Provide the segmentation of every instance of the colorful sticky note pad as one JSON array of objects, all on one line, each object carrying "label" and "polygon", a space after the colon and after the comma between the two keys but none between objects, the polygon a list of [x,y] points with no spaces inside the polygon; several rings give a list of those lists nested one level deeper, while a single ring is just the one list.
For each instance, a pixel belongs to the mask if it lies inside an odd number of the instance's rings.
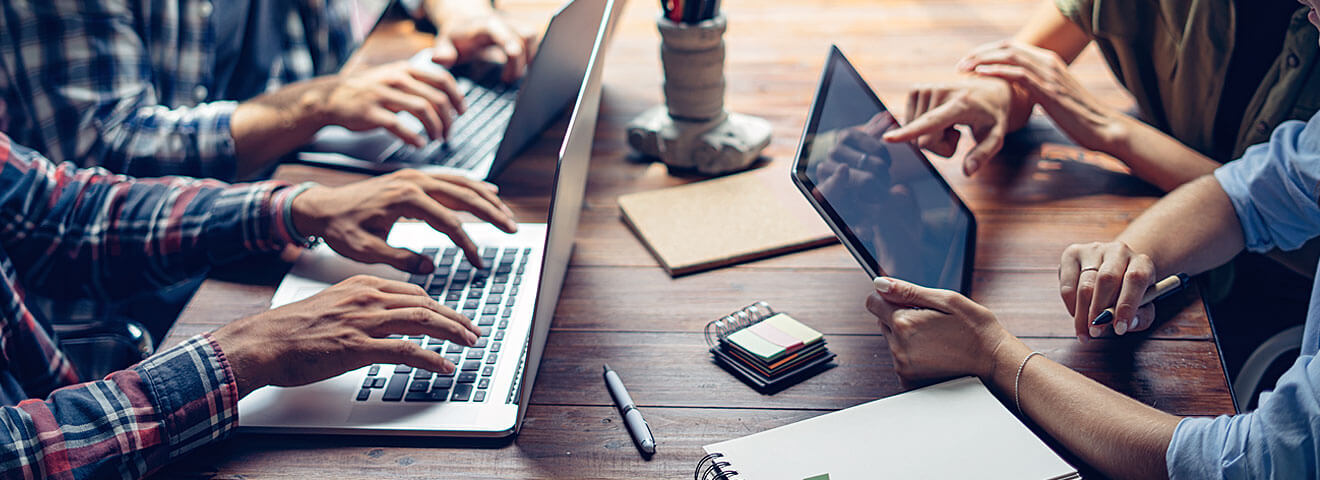
[{"label": "colorful sticky note pad", "polygon": [[801,340],[785,332],[765,320],[746,329],[750,331],[771,343],[790,351],[800,348],[803,344]]},{"label": "colorful sticky note pad", "polygon": [[814,329],[799,322],[786,314],[781,313],[773,316],[765,320],[759,324],[767,324],[784,333],[797,339],[803,345],[810,345],[822,339],[822,334]]},{"label": "colorful sticky note pad", "polygon": [[744,329],[735,332],[728,336],[726,340],[737,345],[743,349],[767,361],[785,352],[785,348],[775,344],[755,334],[749,329]]}]

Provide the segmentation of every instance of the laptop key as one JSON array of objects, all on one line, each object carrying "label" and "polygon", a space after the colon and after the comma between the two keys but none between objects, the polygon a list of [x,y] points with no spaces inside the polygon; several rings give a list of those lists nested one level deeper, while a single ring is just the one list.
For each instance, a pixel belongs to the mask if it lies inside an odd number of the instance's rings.
[{"label": "laptop key", "polygon": [[504,338],[505,331],[499,331],[494,335],[493,340],[498,341],[502,341]]},{"label": "laptop key", "polygon": [[483,369],[482,373],[482,377],[489,377],[493,375],[494,371],[494,366],[487,366]]},{"label": "laptop key", "polygon": [[[501,348],[502,344],[501,342],[495,342],[490,345],[489,351],[492,352],[499,352]],[[481,340],[484,341],[484,339]]]},{"label": "laptop key", "polygon": [[[469,310],[476,309],[480,307],[480,302],[476,299],[468,299],[464,305],[464,309]],[[479,298],[480,296],[480,292],[473,292],[477,295],[474,297],[470,294],[470,298]]]},{"label": "laptop key", "polygon": [[460,384],[455,386],[450,401],[468,401],[473,389],[471,384]]},{"label": "laptop key", "polygon": [[483,310],[483,315],[496,315],[499,309],[497,305],[492,305],[490,306],[486,306]]},{"label": "laptop key", "polygon": [[490,304],[497,304],[501,303],[503,299],[501,295],[497,294],[492,294],[494,295],[489,295],[486,299],[485,303]]},{"label": "laptop key", "polygon": [[470,361],[464,362],[460,371],[467,372],[475,371],[479,370],[481,365],[480,358],[478,358],[474,361]]},{"label": "laptop key", "polygon": [[374,388],[373,387],[376,379],[368,377],[369,378],[365,378],[363,384],[361,388],[366,389]]},{"label": "laptop key", "polygon": [[477,373],[461,373],[456,380],[458,384],[469,384],[474,383],[477,379]]},{"label": "laptop key", "polygon": [[497,283],[490,288],[489,293],[494,294],[503,294],[505,291],[505,286]]},{"label": "laptop key", "polygon": [[[492,330],[491,327],[487,326],[481,326],[480,328],[479,326],[480,335],[481,337],[485,337],[490,336]],[[499,340],[498,337],[497,340]]]},{"label": "laptop key", "polygon": [[489,326],[494,325],[495,321],[495,317],[491,315],[482,315],[478,321],[478,326]]},{"label": "laptop key", "polygon": [[498,274],[493,277],[493,282],[496,284],[504,284],[509,282],[510,276],[506,274],[502,275]]},{"label": "laptop key", "polygon": [[403,364],[395,365],[394,374],[406,374],[412,372],[412,367]]},{"label": "laptop key", "polygon": [[452,365],[453,363],[456,367],[460,361],[462,357],[460,354],[449,354],[444,356]]},{"label": "laptop key", "polygon": [[489,387],[490,382],[490,378],[481,378],[477,384],[477,388],[480,389],[485,389]]},{"label": "laptop key", "polygon": [[475,348],[485,348],[487,344],[487,339],[483,338],[479,338],[475,344],[472,346]]},{"label": "laptop key", "polygon": [[492,353],[486,358],[485,363],[490,364],[496,364],[498,355],[494,353]]},{"label": "laptop key", "polygon": [[373,365],[369,368],[368,375],[369,376],[374,376],[378,374],[380,370],[380,365]]},{"label": "laptop key", "polygon": [[446,401],[450,394],[450,389],[441,389],[437,390],[433,389],[432,391],[427,394],[427,401]]},{"label": "laptop key", "polygon": [[414,274],[409,277],[408,282],[421,286],[425,288],[429,279],[427,275],[420,275]]},{"label": "laptop key", "polygon": [[404,401],[410,402],[429,401],[430,397],[429,393],[424,391],[411,391],[406,394]]},{"label": "laptop key", "polygon": [[396,374],[391,377],[382,397],[383,401],[399,401],[403,398],[410,377],[406,374]]},{"label": "laptop key", "polygon": [[428,391],[430,387],[430,383],[428,378],[428,380],[415,380],[410,384],[409,388],[409,392],[423,392]]},{"label": "laptop key", "polygon": [[477,390],[472,398],[472,402],[484,402],[486,395],[486,390]]},{"label": "laptop key", "polygon": [[522,275],[521,274],[517,275],[513,278],[513,285],[520,285],[522,280]]},{"label": "laptop key", "polygon": [[362,388],[358,393],[356,397],[356,401],[364,401],[368,400],[369,396],[370,396],[371,390],[367,388]]},{"label": "laptop key", "polygon": [[[448,292],[445,297],[445,301],[452,303],[455,305],[462,301],[463,296],[461,290],[454,290]],[[455,308],[454,306],[450,308]]]},{"label": "laptop key", "polygon": [[466,353],[465,358],[470,360],[473,359],[481,359],[485,354],[484,349],[469,348]]},{"label": "laptop key", "polygon": [[375,377],[371,380],[373,380],[372,388],[385,388],[387,379],[384,377]]},{"label": "laptop key", "polygon": [[446,389],[451,388],[454,383],[454,378],[450,377],[439,377],[433,382],[431,386],[432,390],[441,389]]}]

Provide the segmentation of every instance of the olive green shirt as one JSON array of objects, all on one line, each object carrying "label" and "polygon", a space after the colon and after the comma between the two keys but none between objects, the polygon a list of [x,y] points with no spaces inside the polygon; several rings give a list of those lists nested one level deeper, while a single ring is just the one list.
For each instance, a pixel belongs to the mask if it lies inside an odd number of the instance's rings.
[{"label": "olive green shirt", "polygon": [[[1235,10],[1229,0],[1054,0],[1061,13],[1083,29],[1096,43],[1119,82],[1134,96],[1143,120],[1213,159],[1215,121],[1224,82],[1234,46]],[[1308,9],[1300,8],[1292,17],[1280,52],[1247,105],[1239,127],[1232,157],[1215,159],[1225,161],[1240,157],[1248,146],[1267,141],[1274,128],[1286,120],[1308,120],[1320,107],[1320,70],[1317,66],[1317,30],[1307,19]]]}]

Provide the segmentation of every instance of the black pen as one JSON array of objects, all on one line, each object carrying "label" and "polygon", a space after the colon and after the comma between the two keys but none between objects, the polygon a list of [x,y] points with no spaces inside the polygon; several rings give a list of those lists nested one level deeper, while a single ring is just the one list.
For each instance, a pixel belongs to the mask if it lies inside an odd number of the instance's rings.
[{"label": "black pen", "polygon": [[[1158,282],[1147,290],[1140,303],[1138,308],[1154,302],[1163,299],[1184,288],[1189,281],[1189,277],[1186,273],[1181,273],[1176,275],[1172,275]],[[1113,307],[1104,310],[1094,319],[1091,325],[1095,326],[1107,324],[1113,321],[1115,313]]]},{"label": "black pen", "polygon": [[647,455],[655,454],[655,442],[648,425],[636,408],[619,377],[619,376],[605,364],[603,373],[606,386],[624,418],[627,429],[640,450]]}]

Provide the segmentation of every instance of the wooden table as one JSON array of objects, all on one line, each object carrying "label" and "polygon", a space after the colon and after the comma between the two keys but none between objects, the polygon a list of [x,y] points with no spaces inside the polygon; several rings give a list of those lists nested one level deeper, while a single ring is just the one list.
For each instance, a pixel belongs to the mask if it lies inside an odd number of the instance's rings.
[{"label": "wooden table", "polygon": [[[180,460],[161,475],[236,478],[456,477],[461,478],[689,478],[704,445],[760,431],[901,392],[884,339],[863,304],[871,284],[842,246],[836,245],[675,279],[667,276],[619,218],[618,195],[700,180],[668,174],[664,166],[630,159],[622,128],[635,115],[661,100],[655,3],[636,0],[629,5],[607,57],[604,94],[586,202],[572,259],[525,424],[516,439],[495,442],[401,439],[243,435]],[[1113,160],[1042,143],[1039,134],[1011,138],[1004,154],[974,178],[963,178],[954,160],[934,159],[941,170],[975,212],[980,223],[973,295],[1033,348],[1105,384],[1163,410],[1180,415],[1232,414],[1234,409],[1203,306],[1194,292],[1183,295],[1182,308],[1166,308],[1163,322],[1147,335],[1081,344],[1072,337],[1071,321],[1059,299],[1055,268],[1062,250],[1071,243],[1110,240],[1159,193],[1129,175]],[[837,42],[894,110],[902,110],[908,86],[953,77],[953,63],[974,46],[1009,36],[1039,0],[846,1],[802,2],[724,2],[728,17],[728,107],[767,118],[775,127],[767,168],[787,170],[830,42]],[[825,332],[839,366],[775,395],[760,395],[709,361],[701,331],[707,321],[761,299]],[[166,345],[265,309],[286,265],[249,266],[215,274],[201,288],[166,341]],[[499,180],[504,195],[525,221],[544,217],[550,175],[565,121],[558,122]],[[659,453],[648,461],[639,457],[599,376],[602,362],[618,369],[656,434]],[[1092,48],[1079,61],[1073,71],[1108,103],[1131,106]],[[503,0],[503,6],[529,25],[542,24],[559,0]],[[279,169],[276,178],[339,184],[359,176],[289,164]],[[404,57],[427,41],[370,41],[386,46],[362,57],[369,63]],[[397,26],[379,35],[407,35],[411,26]]]}]

